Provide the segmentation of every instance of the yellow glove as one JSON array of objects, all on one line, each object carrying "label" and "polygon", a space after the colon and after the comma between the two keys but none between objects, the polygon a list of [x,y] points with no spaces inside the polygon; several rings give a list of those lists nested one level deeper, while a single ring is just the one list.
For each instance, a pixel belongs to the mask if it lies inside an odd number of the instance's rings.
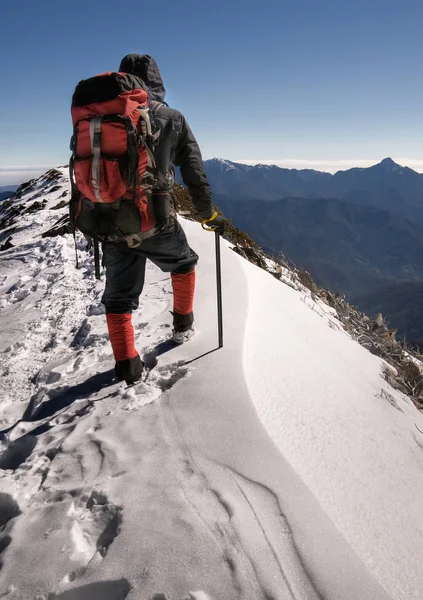
[{"label": "yellow glove", "polygon": [[221,215],[216,212],[214,212],[212,216],[208,219],[204,219],[201,223],[202,227],[207,231],[215,232],[217,231],[220,235],[224,235],[226,225],[227,223],[227,219]]}]

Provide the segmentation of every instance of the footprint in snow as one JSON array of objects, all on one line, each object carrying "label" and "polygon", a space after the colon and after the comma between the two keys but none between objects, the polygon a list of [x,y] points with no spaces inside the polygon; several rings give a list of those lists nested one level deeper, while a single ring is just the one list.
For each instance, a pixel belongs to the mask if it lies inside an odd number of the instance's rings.
[{"label": "footprint in snow", "polygon": [[10,470],[14,471],[24,463],[34,450],[37,444],[37,437],[28,434],[23,436],[7,445],[0,454],[0,470]]},{"label": "footprint in snow", "polygon": [[12,357],[18,357],[21,355],[26,353],[27,347],[25,342],[24,342],[19,341],[12,344],[5,349],[5,353],[6,352]]},{"label": "footprint in snow", "polygon": [[[201,591],[196,591],[192,592],[188,592],[188,594],[182,598],[177,600],[213,600],[205,592]],[[172,600],[171,596],[165,593],[158,593],[153,596],[151,600]]]},{"label": "footprint in snow", "polygon": [[70,345],[73,349],[79,347],[86,345],[85,341],[90,333],[91,329],[91,325],[89,323],[88,318],[85,318],[80,327],[76,331],[74,337]]},{"label": "footprint in snow", "polygon": [[43,366],[32,381],[39,386],[44,385],[48,386],[56,383],[63,378],[72,377],[82,372],[88,372],[93,366],[97,366],[100,359],[96,350],[88,351],[80,349],[70,355],[66,355],[62,354],[60,358],[52,360]]},{"label": "footprint in snow", "polygon": [[93,304],[88,307],[87,311],[87,315],[88,317],[93,316],[97,316],[106,314],[105,313],[105,307],[101,304]]},{"label": "footprint in snow", "polygon": [[62,593],[56,594],[49,594],[47,600],[116,600],[124,600],[130,592],[131,587],[128,581],[124,578],[119,580],[114,580],[102,581],[93,583],[79,587],[73,588]]},{"label": "footprint in snow", "polygon": [[21,512],[18,505],[12,497],[8,494],[0,492],[0,571],[4,563],[3,562],[1,556],[2,552],[9,546],[12,540],[10,533],[13,526],[13,519],[21,514]]},{"label": "footprint in snow", "polygon": [[13,295],[11,299],[11,304],[16,304],[14,303],[20,302],[24,300],[29,296],[30,292],[30,290],[26,289],[20,289],[13,293]]},{"label": "footprint in snow", "polygon": [[166,335],[171,327],[171,323],[162,323],[158,325],[152,324],[152,321],[147,322],[143,322],[137,323],[135,319],[134,328],[137,332],[142,330],[142,337],[138,338],[140,342],[144,342],[151,338],[156,339]]},{"label": "footprint in snow", "polygon": [[66,582],[72,582],[84,573],[85,567],[95,559],[100,560],[105,557],[111,544],[120,532],[120,528],[122,521],[122,508],[108,501],[107,495],[93,490],[89,497],[83,496],[73,501],[67,513],[72,522],[70,531],[72,544],[71,560],[78,564],[78,568],[71,572],[66,578]]},{"label": "footprint in snow", "polygon": [[57,339],[57,332],[53,332],[50,336],[50,337],[48,341],[42,349],[42,352],[47,352],[56,348],[58,344]]},{"label": "footprint in snow", "polygon": [[189,373],[189,369],[185,365],[184,361],[178,361],[178,362],[161,367],[156,368],[149,376],[149,380],[152,382],[163,392],[168,390]]},{"label": "footprint in snow", "polygon": [[70,345],[73,348],[78,348],[92,346],[98,341],[100,341],[108,339],[108,335],[105,330],[103,333],[91,333],[92,327],[87,317],[76,332],[72,341]]},{"label": "footprint in snow", "polygon": [[169,390],[182,379],[189,374],[190,370],[185,365],[183,360],[178,362],[160,367],[156,367],[149,371],[143,376],[143,380],[127,388],[121,398],[125,401],[124,410],[133,410],[151,403],[157,401],[163,393]]},{"label": "footprint in snow", "polygon": [[[110,387],[118,383],[113,370],[97,373],[78,384],[52,388],[42,387],[32,396],[22,417],[22,421],[30,421],[34,423],[43,421],[47,418],[53,425],[56,422],[49,417],[59,418],[62,415],[64,420],[68,419],[66,412],[71,405],[75,405],[77,412],[85,406],[92,406],[93,401],[98,401],[110,395]],[[96,395],[92,400],[88,397]],[[69,414],[72,416],[72,410]]]}]

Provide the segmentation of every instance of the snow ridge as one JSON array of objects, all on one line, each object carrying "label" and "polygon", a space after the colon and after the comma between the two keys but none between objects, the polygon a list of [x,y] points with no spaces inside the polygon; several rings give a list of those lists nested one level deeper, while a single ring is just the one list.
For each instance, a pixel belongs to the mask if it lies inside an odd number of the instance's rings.
[{"label": "snow ridge", "polygon": [[10,238],[13,246],[1,253],[0,406],[0,594],[12,600],[144,598],[150,600],[291,599],[418,600],[423,592],[423,582],[418,558],[423,550],[420,533],[421,513],[415,501],[422,482],[421,442],[415,422],[423,432],[422,416],[407,397],[392,389],[381,375],[383,364],[346,335],[334,311],[293,279],[286,267],[280,268],[280,281],[243,259],[222,242],[225,325],[225,347],[216,349],[213,239],[195,223],[182,221],[192,245],[199,253],[195,337],[183,347],[170,347],[172,295],[169,277],[150,264],[140,310],[134,314],[137,347],[151,369],[135,386],[127,387],[115,380],[101,297],[103,283],[94,280],[92,259],[79,239],[80,269],[76,269],[72,236],[42,237],[65,212],[69,186],[65,167],[30,182],[2,210],[2,240]]}]

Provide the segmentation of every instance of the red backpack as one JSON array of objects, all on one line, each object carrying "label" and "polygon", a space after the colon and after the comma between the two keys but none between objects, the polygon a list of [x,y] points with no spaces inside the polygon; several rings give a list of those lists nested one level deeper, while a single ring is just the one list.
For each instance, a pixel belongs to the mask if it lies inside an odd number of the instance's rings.
[{"label": "red backpack", "polygon": [[154,230],[155,222],[151,205],[151,193],[156,174],[154,154],[158,133],[153,130],[152,112],[158,109],[160,103],[150,102],[147,88],[141,79],[131,74],[109,72],[79,82],[73,95],[71,111],[74,129],[71,144],[70,172],[72,185],[72,197],[70,205],[71,225],[96,240],[106,238],[114,241],[125,240],[130,247],[135,247]]}]

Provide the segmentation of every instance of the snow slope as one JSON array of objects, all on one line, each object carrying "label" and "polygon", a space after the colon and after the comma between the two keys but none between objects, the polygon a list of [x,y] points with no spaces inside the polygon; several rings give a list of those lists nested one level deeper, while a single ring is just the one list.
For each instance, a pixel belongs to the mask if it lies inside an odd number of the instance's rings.
[{"label": "snow slope", "polygon": [[423,433],[423,417],[407,398],[392,389],[381,376],[383,363],[350,339],[329,307],[313,301],[307,291],[295,291],[241,258],[222,241],[225,329],[225,348],[217,350],[213,238],[193,222],[182,221],[191,243],[200,255],[196,303],[196,336],[187,346],[169,349],[172,295],[169,277],[150,264],[140,309],[134,316],[138,349],[153,367],[146,380],[129,388],[113,379],[113,363],[100,300],[103,282],[94,281],[92,260],[79,240],[80,268],[76,270],[72,237],[40,238],[67,208],[55,209],[68,185],[64,168],[59,186],[44,176],[16,204],[28,207],[41,198],[47,200],[42,209],[21,215],[11,236],[14,247],[0,254],[1,323],[0,332],[0,564],[0,596],[9,600],[62,599],[219,600],[238,599],[417,600],[423,597],[423,580],[419,559],[423,552]]}]

